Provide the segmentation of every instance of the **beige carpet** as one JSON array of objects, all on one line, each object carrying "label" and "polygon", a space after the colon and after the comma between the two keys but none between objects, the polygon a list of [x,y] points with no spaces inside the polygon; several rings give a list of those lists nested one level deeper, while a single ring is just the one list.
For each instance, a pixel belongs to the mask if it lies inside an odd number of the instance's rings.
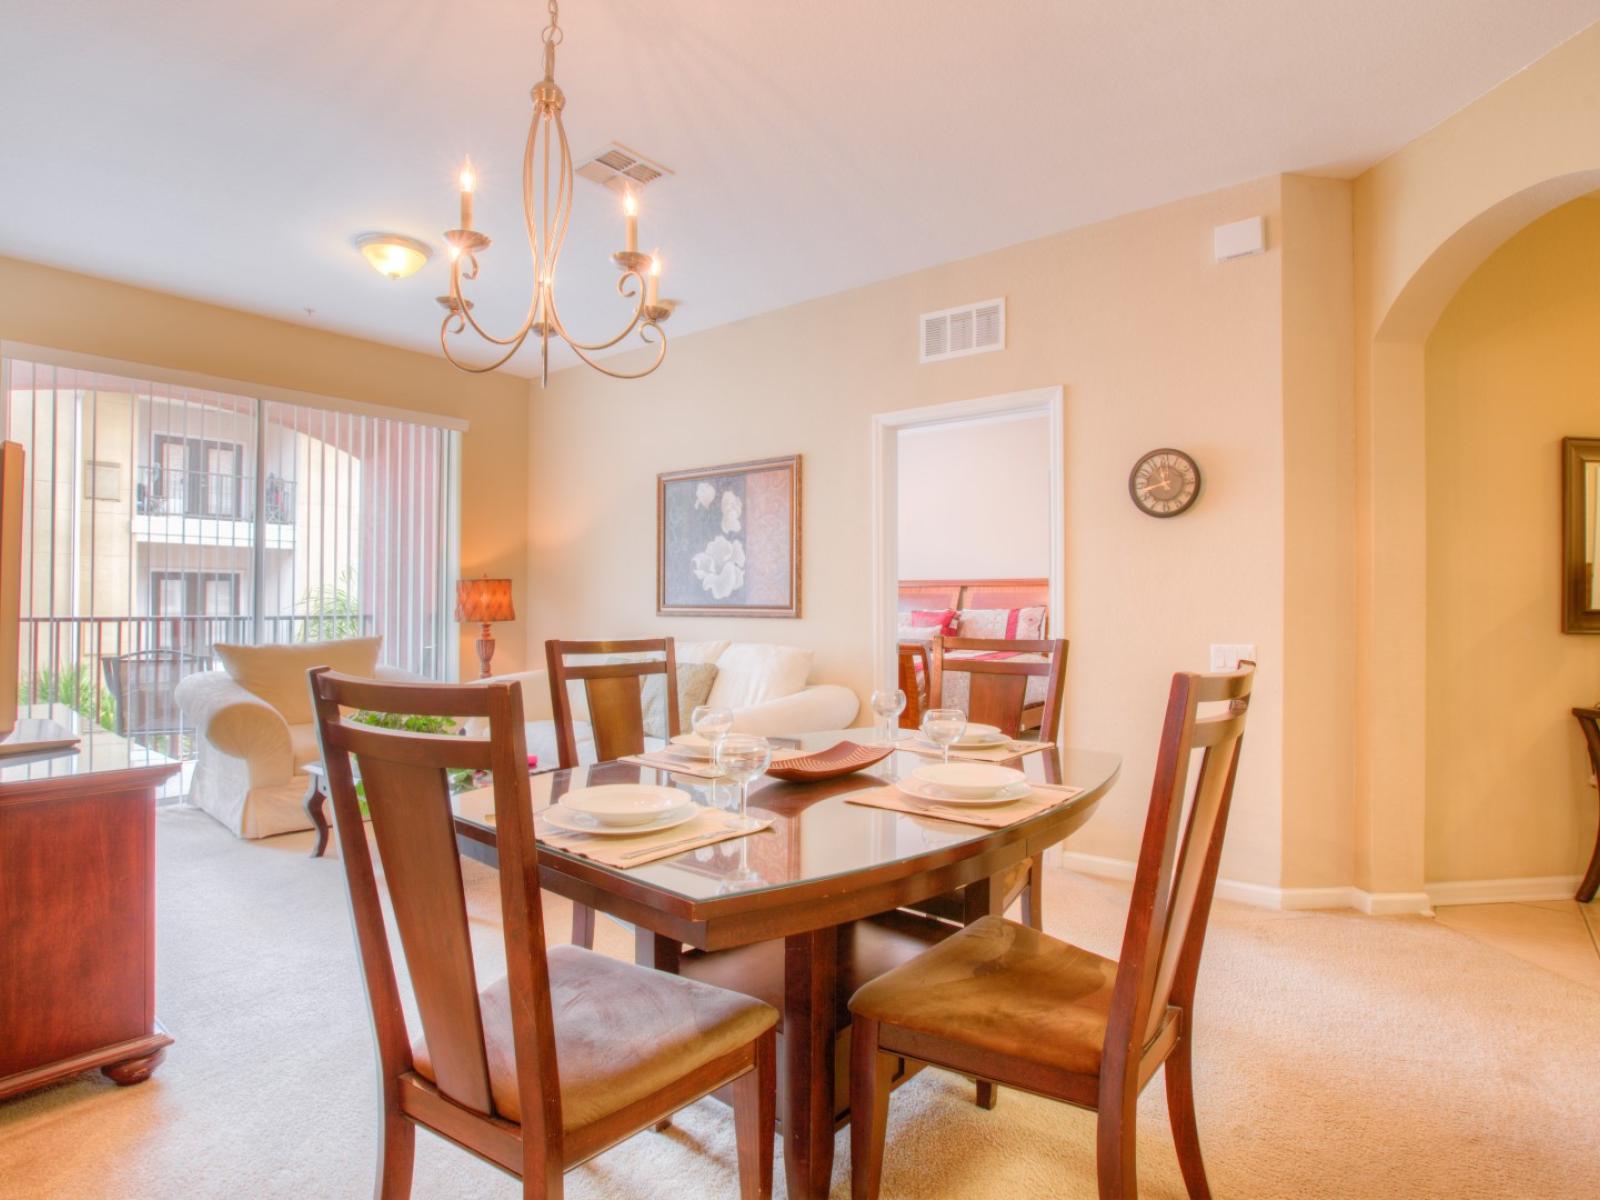
[{"label": "beige carpet", "polygon": [[[1222,1198],[1591,1198],[1600,1192],[1600,1159],[1591,1130],[1600,1087],[1600,994],[1422,919],[1275,913],[1219,904],[1202,972],[1196,1056],[1201,1129],[1215,1195]],[[305,836],[241,843],[196,810],[161,812],[159,1011],[178,1041],[151,1083],[124,1091],[91,1075],[0,1106],[0,1197],[333,1199],[371,1194],[374,1068],[337,859],[307,860]],[[991,1114],[973,1108],[965,1081],[930,1070],[896,1094],[891,1110],[886,1197],[1094,1197],[1093,1117],[1009,1091]],[[671,1133],[645,1133],[568,1176],[568,1196],[634,1198],[736,1196],[728,1112],[709,1101],[680,1114]],[[1058,872],[1051,880],[1047,927],[1103,953],[1115,953],[1126,899],[1121,887]],[[420,1136],[416,1197],[519,1196],[515,1181],[426,1135]],[[1182,1197],[1159,1079],[1141,1103],[1141,1195]],[[493,873],[467,863],[479,914],[492,913]],[[848,1196],[848,1132],[838,1138],[834,1196]],[[610,951],[626,953],[625,939],[604,921]],[[550,904],[552,932],[565,926],[566,907]],[[491,945],[496,930],[485,919],[476,931]]]}]

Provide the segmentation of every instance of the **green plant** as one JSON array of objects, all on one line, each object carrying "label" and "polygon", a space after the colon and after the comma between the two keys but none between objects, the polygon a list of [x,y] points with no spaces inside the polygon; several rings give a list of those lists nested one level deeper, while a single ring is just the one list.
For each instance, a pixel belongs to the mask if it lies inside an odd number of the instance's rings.
[{"label": "green plant", "polygon": [[97,687],[96,663],[88,660],[69,664],[58,669],[44,668],[36,672],[31,679],[18,677],[18,702],[25,705],[58,703],[67,706],[80,715],[108,730],[114,730],[116,726],[115,698],[106,687]]},{"label": "green plant", "polygon": [[359,722],[377,727],[415,733],[438,734],[448,734],[456,732],[456,723],[452,718],[441,716],[409,715],[360,711],[352,719]]},{"label": "green plant", "polygon": [[341,571],[334,582],[324,584],[308,592],[297,607],[303,616],[299,626],[297,640],[303,642],[338,639],[359,636],[362,632],[357,583],[352,567]]}]

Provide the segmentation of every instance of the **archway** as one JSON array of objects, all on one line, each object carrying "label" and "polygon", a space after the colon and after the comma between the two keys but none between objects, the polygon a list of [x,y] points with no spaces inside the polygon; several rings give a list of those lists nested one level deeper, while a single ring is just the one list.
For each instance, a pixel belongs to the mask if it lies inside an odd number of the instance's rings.
[{"label": "archway", "polygon": [[[1424,351],[1426,338],[1459,288],[1496,248],[1531,222],[1567,202],[1600,187],[1600,167],[1557,175],[1507,192],[1453,230],[1440,230],[1431,250],[1387,302],[1372,301],[1357,348],[1358,530],[1357,595],[1357,886],[1371,895],[1373,911],[1427,911],[1425,842],[1426,752],[1427,513],[1423,471],[1426,441]],[[1394,234],[1405,222],[1391,215],[1387,231]],[[1411,228],[1409,240],[1416,245],[1426,234]]]}]

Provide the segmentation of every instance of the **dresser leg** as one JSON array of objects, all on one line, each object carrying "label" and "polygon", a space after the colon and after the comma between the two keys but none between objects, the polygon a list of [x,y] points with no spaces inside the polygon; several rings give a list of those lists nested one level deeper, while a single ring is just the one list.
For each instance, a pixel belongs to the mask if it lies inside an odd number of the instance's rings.
[{"label": "dresser leg", "polygon": [[101,1067],[102,1074],[119,1086],[125,1087],[141,1083],[147,1080],[166,1055],[166,1048],[162,1047],[149,1054]]}]

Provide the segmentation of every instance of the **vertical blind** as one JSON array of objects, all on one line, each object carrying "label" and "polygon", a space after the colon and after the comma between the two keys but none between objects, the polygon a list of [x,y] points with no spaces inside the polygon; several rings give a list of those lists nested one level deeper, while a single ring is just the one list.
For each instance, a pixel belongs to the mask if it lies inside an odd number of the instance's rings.
[{"label": "vertical blind", "polygon": [[224,391],[0,355],[0,398],[5,438],[22,443],[27,452],[20,683],[24,703],[65,705],[129,737],[166,737],[165,745],[189,750],[175,705],[126,712],[130,682],[159,668],[165,680],[214,665],[215,643],[309,641],[368,634],[383,635],[382,663],[432,678],[453,675],[459,433],[433,424],[251,396],[247,387]]}]

